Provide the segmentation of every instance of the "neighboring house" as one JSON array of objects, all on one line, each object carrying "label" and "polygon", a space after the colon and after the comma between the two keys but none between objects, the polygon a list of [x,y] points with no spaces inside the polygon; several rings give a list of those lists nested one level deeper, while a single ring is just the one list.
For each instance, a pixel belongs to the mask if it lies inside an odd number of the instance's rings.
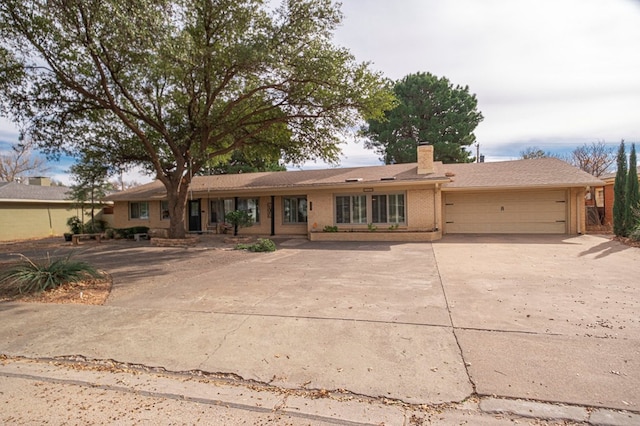
[{"label": "neighboring house", "polygon": [[75,203],[69,199],[67,187],[52,186],[48,178],[38,177],[29,179],[29,185],[13,182],[0,182],[0,241],[6,241],[22,239],[41,238],[52,236],[58,236],[69,231],[67,224],[68,217],[81,216],[81,212],[76,207]]},{"label": "neighboring house", "polygon": [[[611,227],[613,226],[613,206],[615,197],[614,194],[614,188],[616,173],[612,173],[601,176],[600,178],[603,182],[604,187],[596,189],[595,203],[598,208],[603,209],[603,225]],[[593,205],[593,201],[587,200],[587,205]],[[640,176],[639,181],[640,183]]]},{"label": "neighboring house", "polygon": [[[254,217],[254,226],[238,230],[241,235],[304,235],[313,240],[355,240],[424,241],[439,239],[443,233],[525,233],[578,234],[585,232],[585,192],[591,186],[603,186],[602,181],[558,159],[550,158],[491,163],[445,164],[433,161],[433,146],[421,144],[418,148],[418,163],[366,167],[206,176],[193,177],[185,219],[188,232],[219,231],[226,213],[235,209],[246,210]],[[114,222],[115,227],[147,226],[151,228],[168,228],[169,220],[164,186],[158,181],[111,195],[105,199],[114,201]],[[322,232],[328,226],[345,232]]]}]

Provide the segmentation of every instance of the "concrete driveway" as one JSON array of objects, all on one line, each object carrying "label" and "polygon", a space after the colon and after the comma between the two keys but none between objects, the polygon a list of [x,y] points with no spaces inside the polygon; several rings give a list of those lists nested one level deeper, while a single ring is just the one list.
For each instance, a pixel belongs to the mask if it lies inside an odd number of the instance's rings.
[{"label": "concrete driveway", "polygon": [[[205,242],[195,249],[157,248],[142,244],[86,245],[82,256],[112,272],[116,286],[104,307],[0,304],[0,352],[10,356],[47,357],[74,355],[163,367],[169,370],[219,372],[287,388],[339,389],[358,395],[389,398],[417,404],[460,402],[474,394],[640,411],[640,283],[640,251],[598,236],[449,236],[434,244],[354,243],[322,243],[296,239],[279,241],[279,251],[265,254],[224,250]],[[33,324],[48,324],[47,333]]]},{"label": "concrete driveway", "polygon": [[562,402],[584,405],[640,410],[640,319],[640,249],[632,248],[598,236],[562,237],[543,236],[455,237],[450,236],[433,246],[450,309],[455,332],[461,346],[464,358],[469,364],[469,374],[479,394]]}]

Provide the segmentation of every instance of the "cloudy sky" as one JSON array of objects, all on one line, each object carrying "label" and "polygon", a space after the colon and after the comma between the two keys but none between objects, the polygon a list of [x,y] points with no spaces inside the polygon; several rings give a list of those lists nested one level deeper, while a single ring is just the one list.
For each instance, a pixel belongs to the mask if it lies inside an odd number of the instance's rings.
[{"label": "cloudy sky", "polygon": [[[372,66],[394,80],[419,71],[447,77],[453,84],[468,85],[471,92],[476,94],[484,119],[475,132],[481,151],[489,161],[516,159],[524,148],[534,146],[553,152],[569,151],[582,144],[601,140],[617,146],[622,138],[629,142],[640,142],[640,0],[396,0],[343,0],[344,23],[336,35],[337,42],[350,48],[358,59],[372,61]],[[355,144],[344,150],[349,160],[358,163],[376,155]]]},{"label": "cloudy sky", "polygon": [[[372,68],[395,80],[419,71],[447,77],[454,85],[468,85],[471,92],[476,94],[484,120],[475,131],[481,152],[489,162],[516,159],[524,148],[535,146],[551,152],[567,152],[585,143],[603,141],[617,147],[621,139],[630,142],[640,142],[640,0],[626,0],[343,0],[344,20],[335,37],[336,43],[350,49],[359,61],[371,61]],[[376,154],[354,141],[344,146],[343,167],[380,164]],[[0,124],[0,144],[15,141],[16,131],[5,122]],[[57,165],[54,174],[64,180],[60,173],[67,165]],[[309,163],[304,168],[326,167],[321,163]]]}]

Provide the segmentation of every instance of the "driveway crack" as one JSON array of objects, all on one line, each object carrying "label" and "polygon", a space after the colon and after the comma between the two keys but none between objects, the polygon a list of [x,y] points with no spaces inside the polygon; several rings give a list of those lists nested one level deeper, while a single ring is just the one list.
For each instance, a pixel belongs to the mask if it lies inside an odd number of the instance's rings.
[{"label": "driveway crack", "polygon": [[435,252],[433,254],[434,262],[438,278],[445,302],[448,316],[454,338],[458,347],[459,352],[468,380],[471,385],[473,390],[472,395],[477,395],[476,385],[471,376],[469,370],[470,363],[466,361],[463,350],[457,335],[457,329],[454,324],[451,310],[446,291],[443,282]]},{"label": "driveway crack", "polygon": [[250,317],[248,314],[239,324],[230,330],[226,333],[224,335],[215,348],[207,354],[206,358],[199,364],[199,369],[202,369],[204,364],[212,358],[220,349],[230,335],[236,332],[247,322]]}]

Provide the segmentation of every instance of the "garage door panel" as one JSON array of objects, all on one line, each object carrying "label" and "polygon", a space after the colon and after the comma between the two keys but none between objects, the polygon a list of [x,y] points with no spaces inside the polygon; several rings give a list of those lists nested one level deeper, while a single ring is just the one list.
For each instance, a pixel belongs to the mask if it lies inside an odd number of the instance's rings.
[{"label": "garage door panel", "polygon": [[512,223],[502,223],[498,224],[494,223],[472,223],[457,225],[454,230],[450,230],[448,224],[447,229],[447,233],[493,233],[498,234],[503,233],[507,233],[554,234],[565,234],[565,223],[546,223],[532,222],[530,223],[522,223],[518,224]]},{"label": "garage door panel", "polygon": [[452,233],[565,233],[567,214],[566,192],[561,190],[552,191],[487,193],[445,193],[445,207],[444,211],[445,227],[445,232]]}]

